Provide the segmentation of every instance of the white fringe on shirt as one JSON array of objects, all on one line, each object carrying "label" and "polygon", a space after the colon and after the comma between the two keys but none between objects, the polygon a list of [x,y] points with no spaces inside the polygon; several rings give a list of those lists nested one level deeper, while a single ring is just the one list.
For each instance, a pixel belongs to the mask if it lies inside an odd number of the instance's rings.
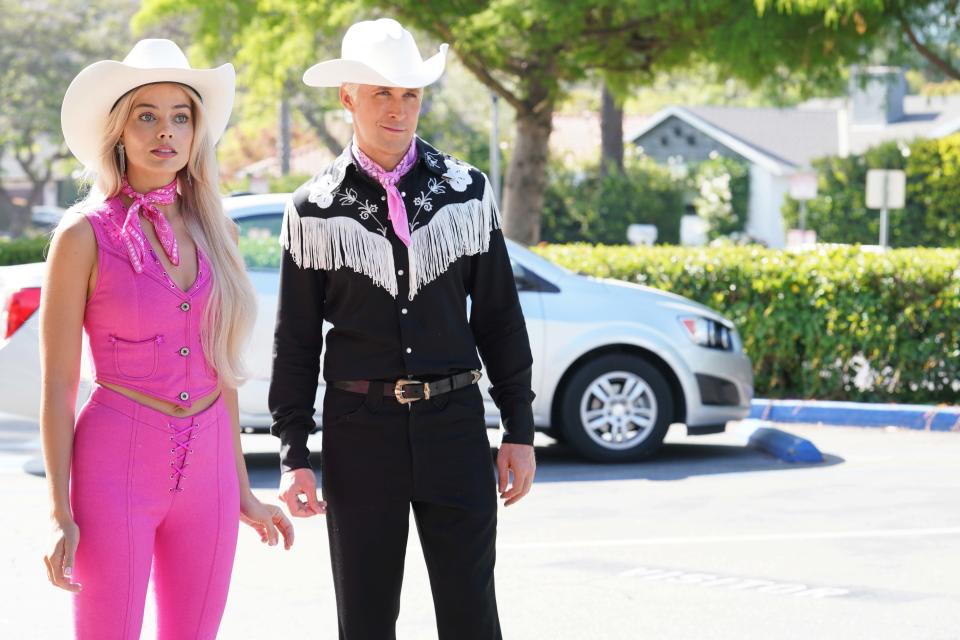
[{"label": "white fringe on shirt", "polygon": [[[386,237],[368,230],[353,218],[342,216],[328,218],[300,217],[291,199],[286,205],[279,243],[289,250],[294,261],[302,268],[333,270],[345,266],[368,277],[395,297],[399,294],[391,242]],[[417,292],[444,272],[458,258],[488,251],[491,231],[502,226],[491,186],[485,177],[483,197],[465,202],[448,204],[440,208],[426,224],[413,232],[408,250],[410,278],[409,300],[413,300]]]},{"label": "white fringe on shirt", "polygon": [[420,289],[443,273],[452,262],[465,255],[474,255],[488,251],[491,229],[500,228],[500,217],[491,187],[484,175],[485,184],[482,200],[473,199],[462,203],[447,204],[440,208],[427,224],[413,232],[409,248],[410,278],[409,298],[411,301]]},{"label": "white fringe on shirt", "polygon": [[286,205],[279,243],[289,250],[294,261],[302,268],[335,270],[345,266],[368,277],[376,284],[385,289],[394,297],[398,295],[395,265],[390,241],[385,237],[367,230],[361,223],[350,217],[337,216],[326,219],[315,217],[300,217],[291,198]]}]

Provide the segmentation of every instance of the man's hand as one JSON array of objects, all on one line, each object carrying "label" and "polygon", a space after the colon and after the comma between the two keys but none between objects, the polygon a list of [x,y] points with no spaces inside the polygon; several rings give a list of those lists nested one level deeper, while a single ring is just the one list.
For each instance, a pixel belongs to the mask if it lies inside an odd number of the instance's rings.
[{"label": "man's hand", "polygon": [[[497,462],[500,498],[505,500],[504,506],[509,506],[518,501],[530,491],[534,480],[536,465],[534,447],[529,445],[502,443],[497,456]],[[510,472],[512,472],[512,483],[508,491],[507,486]]]},{"label": "man's hand", "polygon": [[285,503],[291,516],[296,517],[310,517],[316,515],[322,515],[326,513],[326,503],[318,500],[316,489],[316,480],[313,470],[309,468],[301,468],[282,473],[278,498]]}]

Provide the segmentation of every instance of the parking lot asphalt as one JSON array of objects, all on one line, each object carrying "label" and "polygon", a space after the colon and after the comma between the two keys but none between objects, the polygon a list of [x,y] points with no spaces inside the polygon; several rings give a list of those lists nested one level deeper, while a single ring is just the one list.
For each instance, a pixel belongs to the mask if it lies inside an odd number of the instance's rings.
[{"label": "parking lot asphalt", "polygon": [[[658,457],[642,463],[606,466],[585,462],[567,448],[538,435],[538,478],[533,492],[519,504],[500,511],[497,588],[504,638],[628,640],[643,639],[958,639],[960,629],[960,434],[791,425],[786,429],[814,442],[826,457],[823,464],[788,464],[744,446],[746,425],[734,425],[724,434],[689,439],[675,426]],[[45,481],[39,476],[36,425],[0,418],[0,514],[0,639],[70,638],[69,596],[48,586],[40,557],[47,543]],[[291,552],[261,546],[251,530],[242,530],[229,601],[219,637],[224,639],[337,638],[336,619],[324,521],[297,520],[297,543]],[[402,640],[436,639],[428,580],[415,533],[410,536],[398,636]],[[278,473],[274,439],[268,436],[243,436],[255,492],[265,500],[275,500]],[[154,614],[149,604],[142,638],[154,638]]]}]

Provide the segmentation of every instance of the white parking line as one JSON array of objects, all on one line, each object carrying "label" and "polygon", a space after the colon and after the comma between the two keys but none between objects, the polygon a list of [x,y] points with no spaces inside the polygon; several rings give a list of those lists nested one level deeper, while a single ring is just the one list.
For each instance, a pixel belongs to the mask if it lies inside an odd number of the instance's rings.
[{"label": "white parking line", "polygon": [[851,589],[833,587],[811,587],[805,584],[774,581],[765,579],[732,577],[709,573],[694,572],[642,567],[618,573],[618,577],[637,578],[646,581],[662,581],[681,584],[738,591],[747,591],[821,599],[825,598],[850,595]]},{"label": "white parking line", "polygon": [[960,526],[940,528],[910,529],[888,529],[849,531],[817,532],[694,537],[684,536],[649,538],[594,540],[573,540],[569,541],[497,544],[499,550],[516,550],[632,546],[659,545],[684,545],[753,542],[788,541],[877,538],[948,536],[960,536]]}]

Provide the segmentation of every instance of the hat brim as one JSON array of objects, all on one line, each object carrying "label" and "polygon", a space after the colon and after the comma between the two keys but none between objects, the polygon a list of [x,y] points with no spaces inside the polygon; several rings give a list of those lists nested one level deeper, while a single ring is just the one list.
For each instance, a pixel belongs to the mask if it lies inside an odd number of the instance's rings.
[{"label": "hat brim", "polygon": [[309,86],[320,87],[338,87],[345,83],[352,83],[405,88],[422,88],[435,82],[444,74],[447,45],[442,44],[438,53],[422,63],[421,67],[400,75],[385,74],[360,61],[347,59],[336,59],[318,63],[307,69],[303,76],[303,82]]},{"label": "hat brim", "polygon": [[64,96],[61,112],[61,121],[65,142],[75,157],[86,167],[100,173],[101,153],[106,125],[110,112],[118,99],[131,90],[146,84],[172,82],[189,86],[201,97],[211,143],[215,145],[226,129],[234,101],[236,75],[233,65],[228,63],[213,69],[151,68],[139,68],[111,60],[95,62],[80,72],[71,83]]}]

